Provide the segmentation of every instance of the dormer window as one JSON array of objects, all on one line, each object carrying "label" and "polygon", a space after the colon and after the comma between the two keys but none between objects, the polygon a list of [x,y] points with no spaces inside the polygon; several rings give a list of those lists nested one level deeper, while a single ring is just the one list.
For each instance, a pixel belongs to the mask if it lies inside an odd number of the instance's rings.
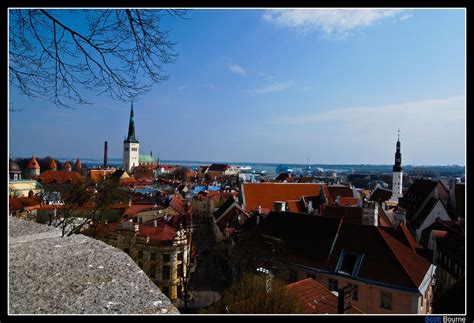
[{"label": "dormer window", "polygon": [[356,276],[358,273],[361,263],[363,256],[363,255],[357,253],[349,252],[342,250],[338,263],[336,267],[336,272],[347,275],[352,276]]}]

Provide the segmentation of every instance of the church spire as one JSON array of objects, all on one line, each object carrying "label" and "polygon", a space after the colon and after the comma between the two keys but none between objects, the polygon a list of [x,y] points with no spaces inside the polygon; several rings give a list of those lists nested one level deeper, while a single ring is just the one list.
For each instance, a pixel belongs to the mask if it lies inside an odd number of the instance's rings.
[{"label": "church spire", "polygon": [[132,100],[131,106],[130,119],[129,123],[128,136],[125,140],[124,142],[133,143],[138,143],[138,140],[137,140],[135,135],[134,118],[133,102]]},{"label": "church spire", "polygon": [[396,145],[395,162],[393,167],[393,171],[396,172],[400,172],[402,171],[401,162],[401,151],[400,134],[400,129],[398,129],[398,139]]}]

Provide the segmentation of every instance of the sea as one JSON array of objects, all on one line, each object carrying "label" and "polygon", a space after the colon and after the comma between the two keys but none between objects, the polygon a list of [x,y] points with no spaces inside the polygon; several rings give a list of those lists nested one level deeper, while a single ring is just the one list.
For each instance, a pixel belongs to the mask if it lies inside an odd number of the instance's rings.
[{"label": "sea", "polygon": [[[271,175],[278,173],[282,170],[291,169],[295,173],[307,172],[309,169],[313,172],[317,171],[332,172],[351,174],[357,173],[376,174],[384,173],[388,174],[392,173],[392,165],[358,164],[313,164],[283,163],[255,163],[251,162],[203,161],[179,160],[160,160],[160,163],[173,165],[184,166],[196,170],[201,166],[206,165],[210,165],[214,163],[227,164],[239,167],[250,167],[249,173],[257,173]],[[407,165],[403,168],[405,172],[427,172],[434,173],[438,175],[459,176],[464,176],[465,172],[465,166],[453,165],[443,165],[439,166],[429,165]],[[104,164],[102,159],[93,159],[81,158],[81,163],[88,168],[95,167],[99,167]],[[110,158],[107,165],[115,167],[122,167],[124,161],[120,158]],[[56,158],[62,163],[69,160],[74,162],[76,158]]]}]

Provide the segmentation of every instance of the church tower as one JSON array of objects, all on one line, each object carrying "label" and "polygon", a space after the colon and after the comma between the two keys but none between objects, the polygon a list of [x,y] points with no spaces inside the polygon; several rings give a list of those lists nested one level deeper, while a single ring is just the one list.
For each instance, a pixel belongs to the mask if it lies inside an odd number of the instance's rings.
[{"label": "church tower", "polygon": [[139,141],[137,140],[135,135],[134,118],[133,102],[132,100],[131,108],[129,125],[128,134],[127,138],[124,140],[123,157],[124,168],[129,174],[133,171],[134,167],[138,166],[139,162]]},{"label": "church tower", "polygon": [[392,184],[392,195],[390,200],[398,202],[398,199],[402,197],[402,180],[403,176],[401,164],[401,151],[400,153],[401,145],[399,139],[399,132],[401,131],[398,131],[398,140],[396,144],[395,163],[393,167]]}]

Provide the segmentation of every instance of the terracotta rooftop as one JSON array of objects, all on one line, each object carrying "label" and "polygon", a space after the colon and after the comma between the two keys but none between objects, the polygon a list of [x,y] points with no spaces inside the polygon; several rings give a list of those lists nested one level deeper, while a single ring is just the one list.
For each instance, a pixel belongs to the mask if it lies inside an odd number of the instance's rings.
[{"label": "terracotta rooftop", "polygon": [[342,206],[357,206],[359,202],[359,199],[355,197],[341,197],[339,201],[339,205]]},{"label": "terracotta rooftop", "polygon": [[38,176],[37,181],[43,184],[58,183],[56,184],[72,183],[76,183],[80,182],[84,179],[83,178],[79,173],[72,171],[61,171],[47,170]]},{"label": "terracotta rooftop", "polygon": [[425,258],[419,255],[385,230],[378,227],[348,223],[343,223],[341,228],[328,264],[329,268],[335,269],[343,250],[349,252],[363,256],[357,276],[363,279],[368,279],[406,288],[418,288],[431,265]]},{"label": "terracotta rooftop", "polygon": [[12,210],[21,210],[26,207],[34,206],[42,204],[41,203],[41,199],[38,195],[33,197],[9,197],[9,209]]},{"label": "terracotta rooftop", "polygon": [[63,165],[63,169],[72,169],[72,166],[69,160]]},{"label": "terracotta rooftop", "polygon": [[75,164],[75,168],[77,169],[81,169],[82,167],[82,166],[81,162],[79,158],[78,157]]},{"label": "terracotta rooftop", "polygon": [[[294,295],[298,300],[306,309],[306,314],[338,314],[338,297],[335,295],[324,286],[318,282],[311,278],[307,278],[288,285],[287,287]],[[352,305],[352,314],[364,314]]]},{"label": "terracotta rooftop", "polygon": [[52,159],[49,165],[49,169],[52,169],[57,168],[57,164],[55,160],[53,159]]},{"label": "terracotta rooftop", "polygon": [[27,166],[28,169],[40,169],[40,166],[37,161],[35,157],[36,156],[32,156],[32,157],[29,162]]},{"label": "terracotta rooftop", "polygon": [[272,209],[274,201],[300,200],[302,196],[319,195],[322,184],[304,183],[244,183],[242,186],[245,206],[245,210],[249,211],[258,209],[259,205],[263,208],[267,208]]}]

